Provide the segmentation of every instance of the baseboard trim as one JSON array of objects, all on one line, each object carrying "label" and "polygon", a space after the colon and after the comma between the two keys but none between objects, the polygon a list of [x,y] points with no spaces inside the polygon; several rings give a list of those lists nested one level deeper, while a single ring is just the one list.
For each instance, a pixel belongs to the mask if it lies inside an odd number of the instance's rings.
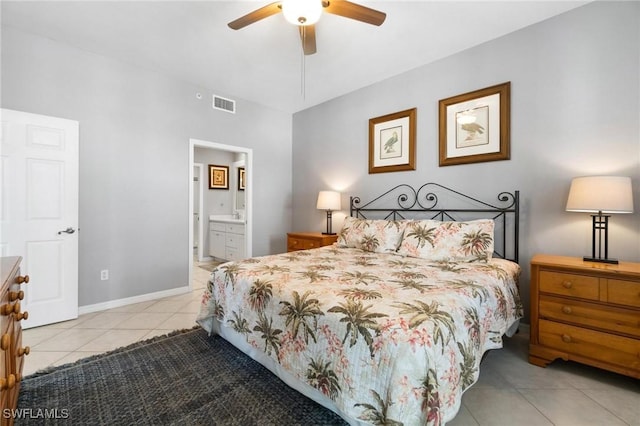
[{"label": "baseboard trim", "polygon": [[109,309],[117,308],[128,305],[138,303],[155,300],[167,297],[175,296],[187,293],[191,291],[190,287],[186,286],[172,289],[120,299],[89,305],[81,306],[77,309],[79,315],[101,311]]}]

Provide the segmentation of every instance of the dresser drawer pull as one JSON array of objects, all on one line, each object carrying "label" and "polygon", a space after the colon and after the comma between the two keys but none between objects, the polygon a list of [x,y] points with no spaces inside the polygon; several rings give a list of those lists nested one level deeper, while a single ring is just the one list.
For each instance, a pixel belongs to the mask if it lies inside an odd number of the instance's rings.
[{"label": "dresser drawer pull", "polygon": [[26,276],[17,276],[15,280],[16,283],[19,284],[26,283],[24,284],[29,283],[29,275],[24,275]]},{"label": "dresser drawer pull", "polygon": [[14,313],[18,313],[20,310],[20,305],[19,303],[11,304],[7,303],[9,304],[5,304],[0,307],[0,314],[5,316]]},{"label": "dresser drawer pull", "polygon": [[570,281],[563,281],[562,284],[563,287],[567,289],[571,289],[572,287],[572,282]]},{"label": "dresser drawer pull", "polygon": [[8,349],[9,349],[11,338],[11,336],[10,335],[5,333],[0,340],[0,349],[4,351],[5,351]]},{"label": "dresser drawer pull", "polygon": [[30,351],[30,347],[28,346],[27,346],[23,348],[19,348],[17,351],[17,356],[29,355]]},{"label": "dresser drawer pull", "polygon": [[24,320],[22,319],[27,320],[28,318],[28,313],[26,310],[25,312],[17,314],[16,316],[16,320],[19,321]]},{"label": "dresser drawer pull", "polygon": [[17,292],[13,291],[9,292],[9,300],[12,301],[19,300],[23,300],[24,298],[24,291],[20,290],[22,291]]},{"label": "dresser drawer pull", "polygon": [[11,389],[15,386],[16,382],[16,378],[14,374],[10,374],[6,379],[4,378],[0,378],[0,389],[3,390]]},{"label": "dresser drawer pull", "polygon": [[571,343],[572,341],[572,340],[571,336],[567,335],[568,334],[563,334],[561,337],[563,341],[563,342],[567,343]]},{"label": "dresser drawer pull", "polygon": [[562,308],[562,312],[566,314],[571,314],[572,312],[572,311],[571,307],[567,306],[563,306]]}]

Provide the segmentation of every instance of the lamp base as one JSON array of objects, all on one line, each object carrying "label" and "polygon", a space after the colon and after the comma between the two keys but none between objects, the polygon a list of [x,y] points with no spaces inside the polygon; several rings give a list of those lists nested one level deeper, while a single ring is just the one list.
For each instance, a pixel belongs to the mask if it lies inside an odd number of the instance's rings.
[{"label": "lamp base", "polygon": [[605,263],[612,264],[619,264],[619,261],[616,259],[606,259],[590,257],[585,256],[583,259],[584,261],[593,262]]},{"label": "lamp base", "polygon": [[322,232],[322,235],[337,235],[336,233],[332,232]]}]

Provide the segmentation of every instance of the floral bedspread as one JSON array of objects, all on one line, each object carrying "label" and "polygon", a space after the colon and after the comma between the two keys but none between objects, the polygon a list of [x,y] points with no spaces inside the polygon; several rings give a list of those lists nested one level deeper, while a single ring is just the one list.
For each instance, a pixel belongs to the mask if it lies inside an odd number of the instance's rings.
[{"label": "floral bedspread", "polygon": [[213,271],[208,287],[204,294],[198,320],[203,326],[212,317],[245,336],[249,344],[262,350],[283,368],[326,395],[346,414],[365,423],[396,425],[438,425],[453,418],[459,409],[462,392],[477,381],[482,354],[487,350],[502,347],[502,336],[512,324],[523,315],[517,285],[520,268],[516,263],[494,258],[487,263],[430,263],[423,259],[367,252],[358,249],[330,246],[316,249],[254,258],[223,264]]}]

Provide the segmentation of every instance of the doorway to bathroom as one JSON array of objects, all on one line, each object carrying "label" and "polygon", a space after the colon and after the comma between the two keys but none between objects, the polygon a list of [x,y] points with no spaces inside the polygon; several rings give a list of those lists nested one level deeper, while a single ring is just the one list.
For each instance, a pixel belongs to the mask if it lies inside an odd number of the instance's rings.
[{"label": "doorway to bathroom", "polygon": [[[210,220],[228,218],[230,223],[241,223],[244,233],[241,250],[243,257],[250,257],[252,253],[252,175],[253,153],[252,149],[190,138],[189,149],[189,230],[189,286],[193,286],[194,268],[210,261],[218,261],[222,259],[212,257],[211,253],[216,253],[210,246]],[[222,178],[221,182],[216,180]]]}]

